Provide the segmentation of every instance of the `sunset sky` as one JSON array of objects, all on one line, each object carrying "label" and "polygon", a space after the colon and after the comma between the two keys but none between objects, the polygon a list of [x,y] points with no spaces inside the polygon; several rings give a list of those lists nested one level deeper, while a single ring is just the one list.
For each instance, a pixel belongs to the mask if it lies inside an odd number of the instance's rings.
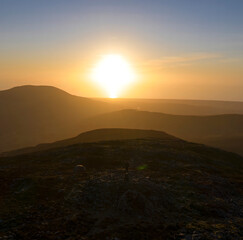
[{"label": "sunset sky", "polygon": [[129,64],[135,75],[134,80],[121,91],[119,97],[146,98],[201,99],[238,100],[243,101],[243,0],[237,0],[104,0],[0,0],[0,90],[16,86],[29,84],[38,85],[52,85],[74,94],[87,97],[109,97],[104,89],[91,78],[92,72],[104,55],[115,54],[123,57]]}]

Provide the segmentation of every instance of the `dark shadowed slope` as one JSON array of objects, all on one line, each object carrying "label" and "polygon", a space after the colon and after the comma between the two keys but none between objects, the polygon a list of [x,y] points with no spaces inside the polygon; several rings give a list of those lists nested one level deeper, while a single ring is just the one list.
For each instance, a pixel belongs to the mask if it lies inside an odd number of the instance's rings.
[{"label": "dark shadowed slope", "polygon": [[[238,155],[205,146],[176,139],[162,133],[161,138],[137,139],[76,144],[69,146],[33,153],[11,157],[0,158],[0,217],[1,221],[0,232],[6,239],[40,240],[44,239],[99,240],[115,239],[124,240],[153,240],[166,239],[170,240],[195,239],[205,239],[209,240],[222,239],[234,240],[242,238],[242,169],[243,159]],[[80,171],[76,166],[81,164],[86,167],[86,171]],[[129,165],[129,171],[127,175],[124,167],[127,161]],[[110,135],[109,129],[106,135]]]},{"label": "dark shadowed slope", "polygon": [[57,88],[46,86],[23,86],[0,92],[0,125],[1,129],[0,136],[0,152],[12,149],[38,144],[44,142],[53,141],[73,136],[80,130],[80,124],[83,119],[94,115],[114,110],[118,108],[108,103],[75,96],[69,94]]},{"label": "dark shadowed slope", "polygon": [[102,99],[102,100],[122,106],[125,109],[135,109],[145,111],[158,112],[170,114],[183,115],[207,115],[230,114],[243,114],[243,102],[226,101],[204,100],[184,100],[162,99],[129,99],[123,98],[125,99]]},{"label": "dark shadowed slope", "polygon": [[[237,142],[237,139],[242,139],[243,133],[243,115],[230,114],[226,115],[206,116],[188,116],[174,115],[132,110],[123,110],[119,111],[100,115],[90,119],[86,125],[86,129],[103,128],[111,127],[114,128],[125,128],[150,129],[164,131],[177,137],[191,141],[207,144],[225,149],[229,151],[234,151],[243,154],[242,146],[242,142]],[[235,139],[235,144],[231,141],[231,145],[226,144],[229,138]]]},{"label": "dark shadowed slope", "polygon": [[131,129],[121,129],[116,128],[112,129],[99,129],[86,132],[82,133],[76,137],[52,143],[42,144],[38,145],[34,147],[25,148],[13,151],[0,154],[0,156],[12,156],[22,154],[46,150],[61,147],[65,147],[70,145],[82,143],[87,142],[97,142],[99,141],[133,139],[157,139],[172,140],[177,141],[178,139],[163,132],[151,130]]}]

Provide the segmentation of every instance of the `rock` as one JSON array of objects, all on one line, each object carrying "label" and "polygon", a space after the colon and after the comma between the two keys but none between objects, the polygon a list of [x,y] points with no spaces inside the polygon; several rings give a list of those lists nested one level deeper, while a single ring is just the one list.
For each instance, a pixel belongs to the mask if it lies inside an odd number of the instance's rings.
[{"label": "rock", "polygon": [[77,175],[81,174],[85,172],[86,172],[86,168],[82,165],[76,165],[74,169],[74,174]]}]

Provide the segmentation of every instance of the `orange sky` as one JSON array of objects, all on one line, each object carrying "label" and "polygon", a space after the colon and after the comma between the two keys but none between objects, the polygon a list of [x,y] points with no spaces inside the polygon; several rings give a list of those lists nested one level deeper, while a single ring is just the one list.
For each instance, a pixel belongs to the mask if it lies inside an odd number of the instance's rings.
[{"label": "orange sky", "polygon": [[[168,57],[163,57],[159,59],[153,59],[149,60],[140,58],[131,57],[123,55],[131,65],[136,75],[135,81],[126,87],[121,93],[119,97],[144,98],[209,99],[243,100],[242,96],[243,62],[236,59],[228,59],[216,54],[197,53],[189,55]],[[95,82],[91,78],[90,72],[99,60],[99,55],[95,56],[90,56],[87,61],[76,59],[35,59],[34,62],[32,58],[18,59],[1,62],[0,75],[0,79],[7,79],[2,85],[2,89],[18,85],[32,84],[37,85],[52,85],[63,89],[76,95],[91,97],[107,97],[107,92]]]}]

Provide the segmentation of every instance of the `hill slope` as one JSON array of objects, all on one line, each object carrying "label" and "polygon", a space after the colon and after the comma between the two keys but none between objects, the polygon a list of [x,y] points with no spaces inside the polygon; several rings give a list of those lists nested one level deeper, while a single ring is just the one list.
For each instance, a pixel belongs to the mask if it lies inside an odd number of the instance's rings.
[{"label": "hill slope", "polygon": [[[177,240],[186,239],[240,239],[242,232],[242,168],[243,160],[240,156],[198,144],[191,143],[168,136],[162,135],[161,138],[136,139],[77,144],[45,151],[10,157],[0,158],[0,183],[2,187],[0,194],[0,216],[1,220],[0,231],[7,238],[22,239],[65,239],[68,235],[68,239],[118,239],[122,240],[129,239],[139,240],[152,239],[173,239]],[[83,164],[86,168],[86,172],[77,172],[75,167],[79,164]],[[125,173],[124,166],[127,161],[129,165],[129,172]]]},{"label": "hill slope", "polygon": [[107,103],[71,95],[57,88],[46,86],[23,86],[0,92],[0,125],[1,129],[0,136],[0,152],[27,146],[39,144],[39,143],[53,141],[73,136],[79,132],[81,122],[84,118],[118,109],[117,108]]},{"label": "hill slope", "polygon": [[143,111],[159,112],[163,113],[179,115],[209,115],[230,114],[243,114],[243,102],[231,101],[226,101],[204,100],[185,100],[179,99],[181,100],[165,99],[129,99],[123,98],[125,99],[101,99],[107,102],[119,105],[123,107],[123,109],[137,109]]},{"label": "hill slope", "polygon": [[[115,112],[104,114],[90,118],[88,122],[85,126],[85,130],[99,128],[125,128],[148,129],[163,131],[180,138],[187,140],[211,145],[217,147],[221,147],[229,151],[235,151],[243,155],[242,143],[238,143],[236,139],[242,139],[243,133],[243,115],[232,114],[211,116],[193,116],[171,115],[167,114],[132,110],[122,110]],[[231,145],[227,145],[228,138],[235,139],[235,142],[231,141]]]},{"label": "hill slope", "polygon": [[[4,91],[0,91],[0,124],[1,128],[0,137],[0,152],[26,147],[33,146],[41,143],[52,142],[67,138],[73,137],[78,133],[99,128],[132,128],[160,130],[187,140],[208,144],[242,154],[241,140],[243,135],[243,119],[242,115],[233,114],[212,116],[192,116],[174,115],[132,110],[115,111],[122,109],[122,106],[75,96],[69,94],[57,88],[44,86],[23,86]],[[204,104],[203,100],[200,106]]]}]

